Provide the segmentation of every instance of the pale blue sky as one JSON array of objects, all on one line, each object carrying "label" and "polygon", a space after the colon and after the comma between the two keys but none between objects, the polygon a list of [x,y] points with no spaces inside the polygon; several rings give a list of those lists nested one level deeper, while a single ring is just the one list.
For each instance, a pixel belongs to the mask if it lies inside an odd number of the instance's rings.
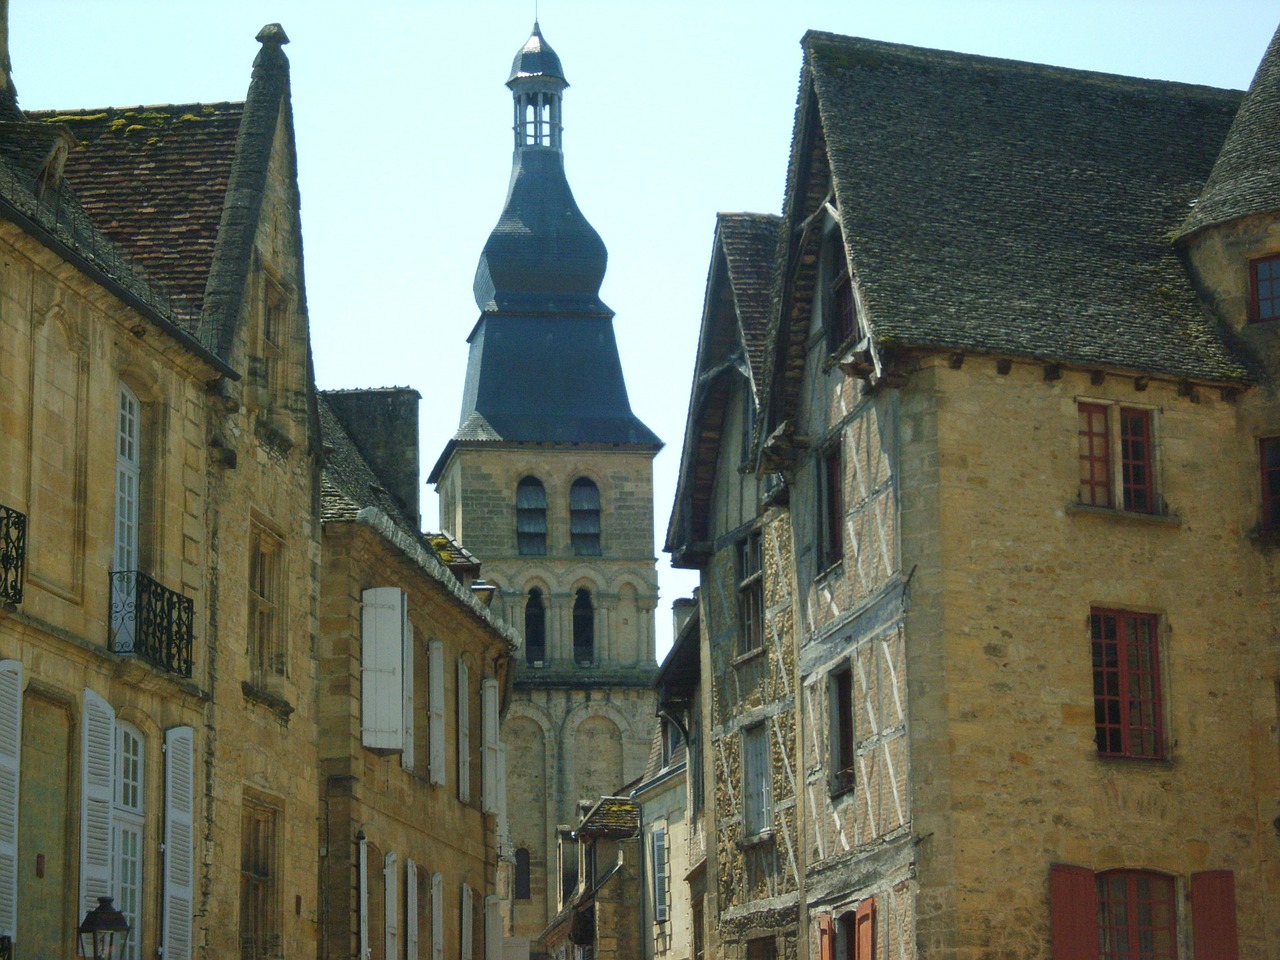
[{"label": "pale blue sky", "polygon": [[[367,2],[206,0],[11,0],[10,43],[20,107],[32,109],[243,99],[261,25],[280,21],[289,35],[309,300],[317,378],[322,388],[410,384],[423,394],[423,476],[457,425],[468,333],[478,316],[470,288],[479,252],[502,207],[510,165],[510,98],[503,81],[534,20],[534,0]],[[757,0],[540,0],[543,34],[559,54],[571,85],[564,100],[566,168],[579,205],[609,246],[610,264],[601,296],[612,308],[633,408],[668,444],[655,462],[656,536],[660,547],[673,496],[714,222],[717,210],[780,211],[800,63],[799,38],[810,28],[910,44],[1139,76],[1245,88],[1280,18],[1276,0],[794,0],[786,3]],[[660,657],[670,643],[669,604],[697,583],[693,575],[671,571],[661,555]],[[436,498],[429,490],[422,501],[425,525],[436,527]]]}]

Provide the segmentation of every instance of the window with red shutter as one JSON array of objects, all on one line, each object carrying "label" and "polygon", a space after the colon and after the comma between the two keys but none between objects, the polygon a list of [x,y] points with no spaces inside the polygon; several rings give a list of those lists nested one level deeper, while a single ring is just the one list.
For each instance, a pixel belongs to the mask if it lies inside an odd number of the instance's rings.
[{"label": "window with red shutter", "polygon": [[818,946],[818,960],[836,960],[835,943],[835,925],[831,914],[819,914],[817,918]]},{"label": "window with red shutter", "polygon": [[1052,864],[1049,877],[1051,946],[1053,960],[1099,960],[1098,907],[1097,884],[1093,871],[1083,867],[1065,864]]},{"label": "window with red shutter", "polygon": [[1195,960],[1239,960],[1233,871],[1219,870],[1191,874],[1191,904],[1193,944]]},{"label": "window with red shutter", "polygon": [[869,898],[858,905],[854,923],[853,954],[852,960],[874,960],[875,956],[874,926],[875,912],[875,903],[873,898]]}]

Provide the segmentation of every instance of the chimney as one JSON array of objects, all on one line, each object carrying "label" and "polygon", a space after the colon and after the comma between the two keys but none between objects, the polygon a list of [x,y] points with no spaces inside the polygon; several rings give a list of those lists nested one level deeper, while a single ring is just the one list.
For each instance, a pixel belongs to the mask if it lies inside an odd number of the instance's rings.
[{"label": "chimney", "polygon": [[418,408],[421,396],[414,388],[394,388],[324,391],[324,397],[359,451],[387,490],[417,527],[421,527],[420,498]]},{"label": "chimney", "polygon": [[697,596],[688,598],[678,598],[672,603],[673,623],[673,638],[678,638],[698,606]]}]

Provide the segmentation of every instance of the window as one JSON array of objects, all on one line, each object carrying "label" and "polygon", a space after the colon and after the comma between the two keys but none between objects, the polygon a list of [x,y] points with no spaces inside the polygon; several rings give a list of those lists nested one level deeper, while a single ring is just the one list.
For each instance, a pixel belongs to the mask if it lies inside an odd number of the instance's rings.
[{"label": "window", "polygon": [[744,730],[742,737],[743,815],[744,835],[749,838],[765,834],[771,826],[771,790],[767,724],[762,723]]},{"label": "window", "polygon": [[272,280],[266,278],[263,302],[261,358],[262,362],[262,381],[267,397],[271,398],[279,391],[284,338],[287,326],[288,297],[283,288]]},{"label": "window", "polygon": [[1267,530],[1280,530],[1280,437],[1259,440],[1261,484],[1262,482],[1262,529]]},{"label": "window", "polygon": [[572,617],[573,628],[573,643],[575,664],[590,666],[594,660],[594,609],[590,593],[583,587],[576,591]]},{"label": "window", "polygon": [[853,787],[855,780],[855,755],[852,670],[846,665],[831,674],[830,681],[831,711],[831,763],[832,775],[831,788],[833,793],[843,792]]},{"label": "window", "polygon": [[755,531],[738,543],[738,604],[740,653],[746,653],[763,646],[763,586],[762,563],[762,537],[760,531]]},{"label": "window", "polygon": [[517,546],[519,555],[532,556],[541,556],[546,554],[547,526],[545,489],[541,481],[533,477],[526,477],[519,481],[517,489]]},{"label": "window", "polygon": [[1115,610],[1094,609],[1091,613],[1091,628],[1096,740],[1099,754],[1103,756],[1146,758],[1163,757],[1162,721],[1157,640],[1157,621],[1154,615]]},{"label": "window", "polygon": [[1259,322],[1277,319],[1280,315],[1280,254],[1252,261],[1250,265],[1250,322]]},{"label": "window", "polygon": [[576,556],[599,556],[601,552],[601,512],[599,491],[594,482],[586,478],[579,478],[572,484],[570,492],[570,515],[572,548]]},{"label": "window", "polygon": [[692,916],[692,960],[704,960],[705,956],[704,920],[704,900],[701,896],[693,901],[691,910]]},{"label": "window", "polygon": [[1173,878],[1159,874],[1141,871],[1118,870],[1100,874],[1097,878],[1098,900],[1099,960],[1173,960],[1176,956],[1176,929]]},{"label": "window", "polygon": [[837,225],[827,233],[825,249],[825,275],[827,279],[824,304],[824,319],[829,349],[835,351],[853,336],[856,328],[856,306],[841,231]]},{"label": "window", "polygon": [[499,739],[500,713],[500,694],[498,681],[491,677],[482,678],[481,687],[482,767],[482,810],[486,813],[498,814],[500,806],[499,785],[503,778],[500,768],[502,763]]},{"label": "window", "polygon": [[259,960],[276,957],[281,953],[276,865],[277,810],[246,797],[242,807],[240,909],[241,960]]},{"label": "window", "polygon": [[837,442],[818,455],[818,569],[823,571],[843,559],[843,461],[841,445]]},{"label": "window", "polygon": [[470,736],[471,702],[469,676],[470,672],[469,665],[460,657],[457,661],[457,679],[456,702],[458,799],[464,803],[469,803],[471,799],[471,755]]},{"label": "window", "polygon": [[668,879],[667,836],[664,828],[654,829],[651,838],[651,848],[652,864],[654,917],[655,923],[665,923],[668,919]]},{"label": "window", "polygon": [[361,713],[363,746],[373,749],[401,751],[402,765],[409,769],[413,767],[414,741],[413,718],[413,632],[408,616],[407,595],[400,587],[391,586],[365,589],[362,593],[361,618]]},{"label": "window", "polygon": [[536,587],[529,590],[525,606],[524,635],[526,647],[526,660],[530,665],[541,666],[546,660],[546,614],[542,591]]},{"label": "window", "polygon": [[[1148,409],[1082,402],[1078,404],[1078,426],[1080,474],[1078,500],[1083,505],[1112,508],[1116,506],[1115,489],[1121,492],[1121,509],[1141,513],[1157,513],[1154,464],[1154,444],[1152,414]],[[1113,445],[1112,436],[1120,438],[1118,451]]]},{"label": "window", "polygon": [[283,544],[280,538],[255,522],[252,527],[249,563],[249,649],[251,674],[255,683],[264,684],[269,677],[286,675],[286,660],[284,646],[283,573]]},{"label": "window", "polygon": [[750,939],[747,944],[747,960],[776,960],[777,954],[775,937],[770,936]]},{"label": "window", "polygon": [[[116,722],[115,767],[112,825],[112,875],[116,906],[125,915],[134,931],[138,931],[142,903],[144,812],[144,741],[139,731],[129,723]],[[129,960],[136,960],[139,954],[136,938],[130,938],[123,956]]]},{"label": "window", "polygon": [[471,887],[464,883],[461,888],[460,915],[460,960],[472,960],[474,953],[474,895]]},{"label": "window", "polygon": [[137,570],[139,566],[139,533],[140,475],[141,454],[140,447],[140,407],[137,396],[122,382],[119,386],[119,395],[116,446],[116,499],[113,560],[112,569],[119,572]]},{"label": "window", "polygon": [[530,853],[528,849],[521,847],[516,850],[513,889],[513,896],[515,900],[531,900],[531,874]]}]

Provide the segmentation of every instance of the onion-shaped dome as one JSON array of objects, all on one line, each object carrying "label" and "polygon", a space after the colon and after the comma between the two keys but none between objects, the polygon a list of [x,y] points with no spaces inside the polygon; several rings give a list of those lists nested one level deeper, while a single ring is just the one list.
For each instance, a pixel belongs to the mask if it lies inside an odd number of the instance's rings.
[{"label": "onion-shaped dome", "polygon": [[539,25],[535,20],[531,35],[514,58],[508,85],[519,78],[532,77],[548,77],[557,79],[567,84],[559,58],[542,36]]}]

